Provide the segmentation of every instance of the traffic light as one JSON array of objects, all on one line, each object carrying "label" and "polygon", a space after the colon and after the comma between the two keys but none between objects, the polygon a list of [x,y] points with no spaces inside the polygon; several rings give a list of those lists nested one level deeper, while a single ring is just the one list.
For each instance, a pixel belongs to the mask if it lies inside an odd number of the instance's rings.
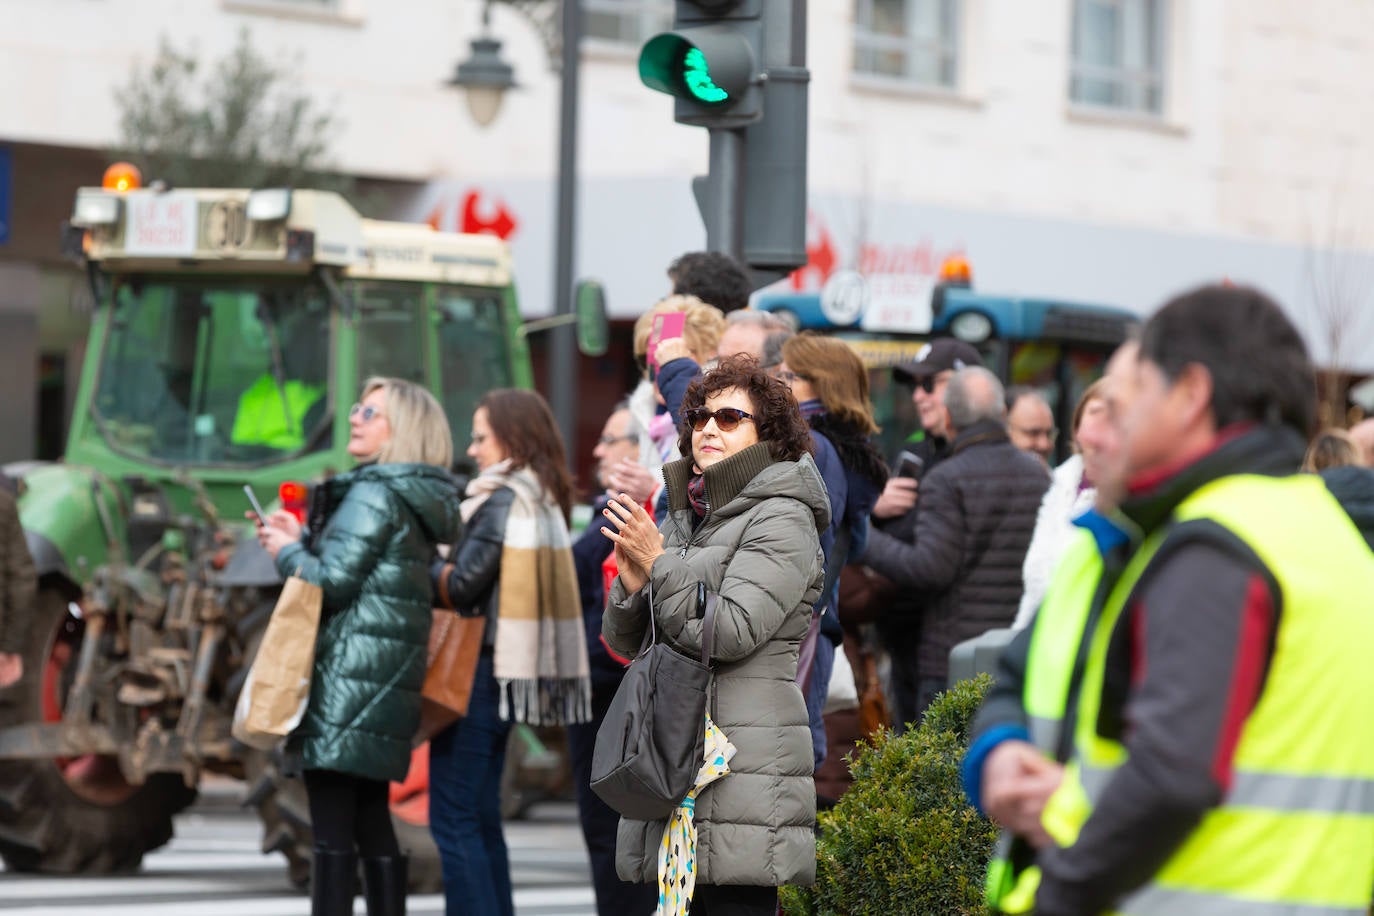
[{"label": "traffic light", "polygon": [[759,120],[763,114],[761,78],[763,29],[761,0],[679,0],[675,4],[674,30],[653,36],[642,48],[639,60],[640,79],[649,87],[675,97],[675,120],[680,123],[711,128],[739,128]]}]

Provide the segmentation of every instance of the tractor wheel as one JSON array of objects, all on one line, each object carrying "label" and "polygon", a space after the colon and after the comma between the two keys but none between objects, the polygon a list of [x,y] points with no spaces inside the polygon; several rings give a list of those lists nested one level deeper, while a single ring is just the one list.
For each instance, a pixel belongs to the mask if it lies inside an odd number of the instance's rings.
[{"label": "tractor wheel", "polygon": [[[313,844],[307,796],[302,779],[284,777],[281,772],[279,752],[249,751],[244,765],[248,792],[245,804],[255,807],[263,824],[263,852],[280,852],[287,858],[290,881],[298,887],[308,887]],[[442,889],[442,875],[439,856],[426,824],[412,824],[393,813],[392,820],[400,847],[409,856],[408,871],[410,893],[439,893]]]},{"label": "tractor wheel", "polygon": [[[138,869],[144,854],[165,845],[173,835],[173,816],[194,801],[196,794],[178,775],[154,774],[140,787],[126,782],[114,757],[91,755],[73,758],[0,761],[0,856],[11,871],[77,874],[125,872]],[[38,596],[28,642],[23,654],[24,675],[18,684],[0,691],[0,727],[60,721],[84,633],[84,623],[69,613],[67,599],[55,589],[43,589]],[[95,720],[113,711],[96,709]]]}]

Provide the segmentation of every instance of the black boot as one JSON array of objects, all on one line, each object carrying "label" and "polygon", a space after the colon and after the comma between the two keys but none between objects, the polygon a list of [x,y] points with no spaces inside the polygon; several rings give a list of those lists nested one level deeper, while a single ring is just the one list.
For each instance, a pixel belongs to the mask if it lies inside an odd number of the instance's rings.
[{"label": "black boot", "polygon": [[366,857],[362,858],[366,911],[369,916],[405,916],[407,889],[407,858],[402,855],[387,857]]},{"label": "black boot", "polygon": [[316,847],[313,852],[311,875],[311,916],[352,916],[357,877],[356,865],[357,859],[355,853],[331,851]]}]

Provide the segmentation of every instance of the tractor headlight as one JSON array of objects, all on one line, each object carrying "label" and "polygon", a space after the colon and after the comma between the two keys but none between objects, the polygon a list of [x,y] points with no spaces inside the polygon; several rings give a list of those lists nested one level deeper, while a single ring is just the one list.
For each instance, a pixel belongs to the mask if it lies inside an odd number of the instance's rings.
[{"label": "tractor headlight", "polygon": [[249,196],[246,208],[246,217],[252,221],[275,221],[285,219],[289,214],[291,207],[291,190],[286,188],[253,190]]},{"label": "tractor headlight", "polygon": [[120,212],[120,200],[112,195],[101,193],[78,194],[71,223],[74,225],[87,228],[112,225],[118,221]]}]

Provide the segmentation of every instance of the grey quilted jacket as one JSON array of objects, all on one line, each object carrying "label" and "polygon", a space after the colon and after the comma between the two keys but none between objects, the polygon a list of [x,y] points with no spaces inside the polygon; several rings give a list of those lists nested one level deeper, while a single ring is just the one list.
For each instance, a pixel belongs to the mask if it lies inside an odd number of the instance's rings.
[{"label": "grey quilted jacket", "polygon": [[[809,454],[797,462],[773,461],[763,443],[741,451],[706,471],[706,492],[711,511],[694,532],[685,490],[692,463],[687,458],[664,467],[669,503],[669,514],[662,524],[666,550],[651,569],[658,638],[691,655],[700,656],[702,621],[695,618],[697,582],[717,596],[710,717],[737,748],[730,774],[705,788],[696,802],[698,880],[704,884],[770,886],[813,883],[815,874],[813,754],[804,699],[795,681],[799,649],[824,580],[818,532],[828,525],[829,503],[823,482]],[[603,634],[613,650],[630,658],[639,651],[648,625],[648,588],[630,595],[617,578],[603,620]],[[623,880],[647,883],[657,881],[657,858],[665,823],[621,820],[617,841],[616,868]]]}]

